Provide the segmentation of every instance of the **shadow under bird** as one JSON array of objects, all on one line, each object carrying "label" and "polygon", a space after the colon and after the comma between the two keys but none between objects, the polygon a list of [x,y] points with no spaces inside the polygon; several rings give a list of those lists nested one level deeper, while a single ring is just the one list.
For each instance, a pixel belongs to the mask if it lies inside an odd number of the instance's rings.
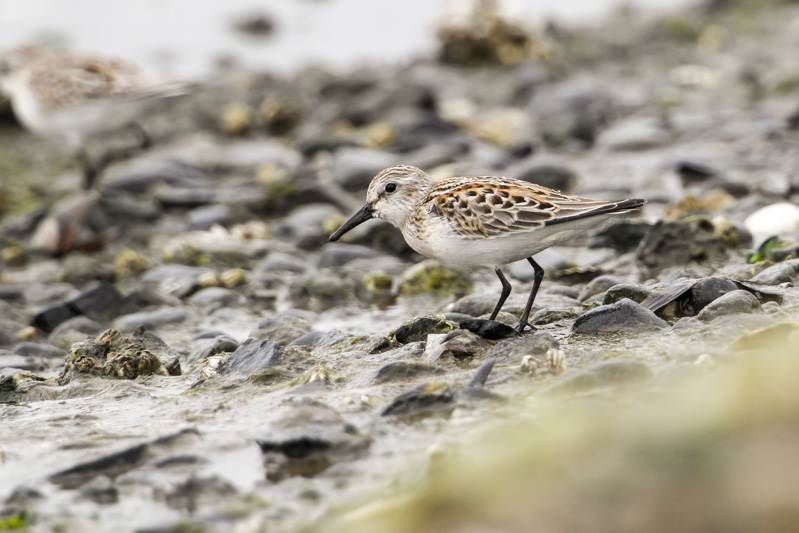
[{"label": "shadow under bird", "polygon": [[132,127],[140,140],[140,149],[148,147],[151,142],[142,128],[135,122],[153,99],[185,95],[194,85],[181,81],[161,79],[127,62],[92,54],[53,49],[36,45],[20,46],[0,56],[0,90],[8,97],[18,121],[34,134],[62,141],[77,152],[84,169],[85,188],[89,189],[105,166],[118,157],[128,155],[132,150],[109,152],[93,163],[84,147],[87,138],[125,127]]},{"label": "shadow under bird", "polygon": [[547,248],[590,230],[600,228],[613,217],[639,209],[646,201],[642,199],[628,199],[616,201],[595,200],[568,195],[524,181],[502,177],[457,177],[436,181],[416,167],[401,165],[385,169],[374,177],[368,189],[366,204],[329,237],[331,243],[355,227],[373,218],[383,219],[400,229],[408,245],[420,254],[446,264],[463,267],[492,267],[502,284],[502,293],[489,319],[494,320],[511,292],[511,286],[499,267],[526,258],[534,270],[534,283],[517,329],[521,334],[528,325],[529,316],[545,270],[531,257]]}]

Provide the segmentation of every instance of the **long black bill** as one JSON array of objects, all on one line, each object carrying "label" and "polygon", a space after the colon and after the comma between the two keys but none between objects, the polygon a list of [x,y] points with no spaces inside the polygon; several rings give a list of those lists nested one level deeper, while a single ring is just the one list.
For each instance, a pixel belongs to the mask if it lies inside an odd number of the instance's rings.
[{"label": "long black bill", "polygon": [[374,210],[371,205],[366,204],[358,211],[329,237],[329,242],[335,242],[343,235],[360,224],[373,218]]}]

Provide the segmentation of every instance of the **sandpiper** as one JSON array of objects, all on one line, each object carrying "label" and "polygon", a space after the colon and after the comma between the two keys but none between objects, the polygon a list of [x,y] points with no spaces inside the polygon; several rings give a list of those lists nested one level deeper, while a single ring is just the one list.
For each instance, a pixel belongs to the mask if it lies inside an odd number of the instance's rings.
[{"label": "sandpiper", "polygon": [[99,171],[112,159],[108,154],[93,165],[85,149],[85,141],[89,137],[128,126],[136,127],[143,147],[150,143],[143,130],[134,123],[151,99],[185,94],[191,86],[184,82],[160,79],[126,62],[96,55],[51,49],[36,45],[27,45],[12,50],[0,56],[0,91],[6,94],[19,121],[28,129],[38,135],[62,140],[77,151],[84,168],[86,188],[90,188]]},{"label": "sandpiper", "polygon": [[521,334],[528,325],[529,315],[545,271],[531,256],[549,247],[592,229],[599,228],[606,219],[640,208],[646,201],[641,199],[628,199],[617,201],[601,201],[572,196],[524,181],[502,177],[455,177],[436,182],[420,169],[412,166],[401,165],[385,169],[374,177],[368,189],[366,204],[329,237],[331,243],[360,224],[374,218],[384,219],[401,230],[407,243],[418,253],[446,264],[464,267],[488,266],[493,268],[502,285],[502,292],[490,316],[494,320],[511,291],[511,286],[500,269],[502,265],[526,258],[534,270],[534,283],[517,329]]}]

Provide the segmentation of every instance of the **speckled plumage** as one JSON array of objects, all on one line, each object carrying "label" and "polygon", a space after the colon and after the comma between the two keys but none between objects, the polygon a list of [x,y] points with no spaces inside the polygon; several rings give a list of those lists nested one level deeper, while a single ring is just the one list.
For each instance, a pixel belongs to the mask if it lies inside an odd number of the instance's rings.
[{"label": "speckled plumage", "polygon": [[160,79],[127,62],[97,55],[50,49],[39,46],[23,46],[6,53],[0,59],[0,90],[7,95],[20,122],[33,132],[43,136],[61,138],[75,146],[80,146],[86,137],[121,127],[135,119],[148,99],[185,94],[190,86],[186,83]]},{"label": "speckled plumage", "polygon": [[524,329],[543,271],[531,257],[538,252],[573,236],[598,227],[606,219],[638,208],[646,202],[638,199],[615,201],[601,201],[563,194],[557,191],[516,179],[501,177],[455,177],[436,182],[417,167],[401,165],[382,170],[372,181],[367,192],[367,204],[330,237],[332,242],[354,227],[370,218],[383,218],[401,230],[407,243],[419,253],[442,262],[459,266],[489,266],[494,268],[503,285],[503,293],[491,317],[495,318],[510,291],[510,286],[499,267],[510,262],[527,259],[536,271],[535,283],[519,329]]}]

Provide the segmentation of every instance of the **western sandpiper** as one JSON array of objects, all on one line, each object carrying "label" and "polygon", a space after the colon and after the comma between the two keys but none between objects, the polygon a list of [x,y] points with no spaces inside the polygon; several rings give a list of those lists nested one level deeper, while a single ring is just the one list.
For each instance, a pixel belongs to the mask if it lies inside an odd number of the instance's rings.
[{"label": "western sandpiper", "polygon": [[368,188],[366,204],[329,237],[331,243],[360,224],[374,218],[384,219],[401,230],[407,243],[417,252],[442,263],[465,267],[492,266],[502,285],[502,293],[489,319],[494,320],[511,291],[511,287],[499,266],[526,258],[534,270],[534,283],[517,329],[521,334],[528,324],[529,315],[545,271],[531,256],[549,247],[600,226],[603,220],[640,208],[646,201],[641,199],[610,201],[593,200],[569,195],[524,181],[502,177],[455,177],[436,182],[420,169],[404,165],[387,168],[376,175]]},{"label": "western sandpiper", "polygon": [[[77,151],[84,166],[86,183],[89,188],[97,174],[109,160],[108,156],[92,165],[85,148],[85,141],[89,137],[133,125],[151,99],[181,95],[187,92],[190,85],[184,82],[160,79],[128,63],[95,55],[58,50],[33,45],[19,47],[4,54],[0,59],[0,91],[6,94],[19,121],[33,133],[46,137],[61,139]],[[137,128],[144,146],[149,142],[142,129]]]}]

